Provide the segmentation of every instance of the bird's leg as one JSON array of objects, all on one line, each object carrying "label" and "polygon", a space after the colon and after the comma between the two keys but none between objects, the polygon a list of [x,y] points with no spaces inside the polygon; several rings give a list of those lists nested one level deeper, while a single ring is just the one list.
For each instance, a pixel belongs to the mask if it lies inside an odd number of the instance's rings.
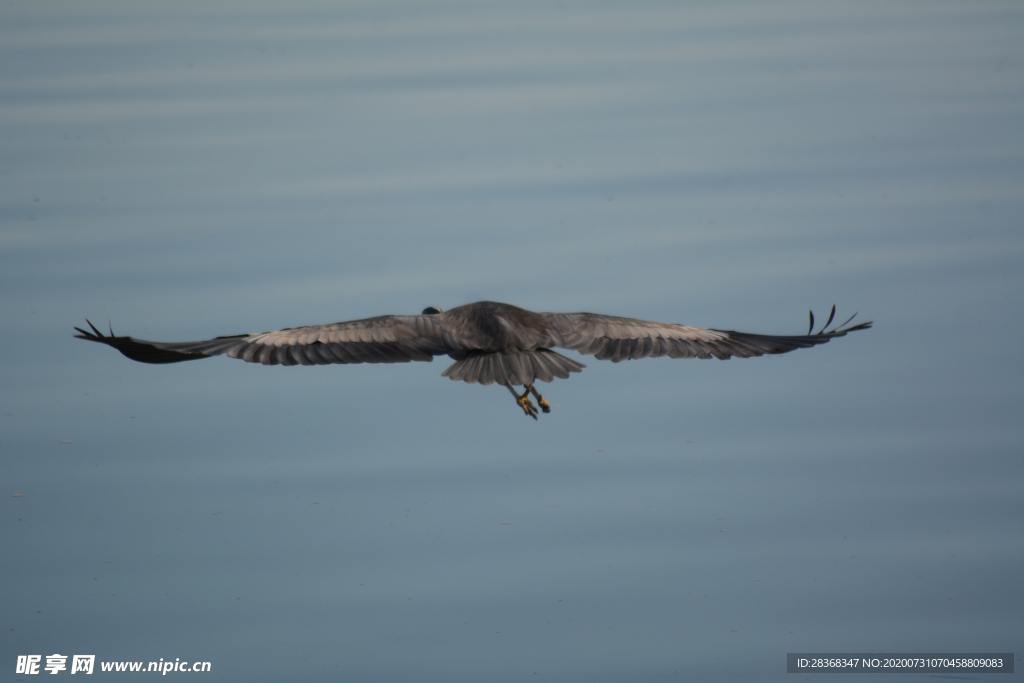
[{"label": "bird's leg", "polygon": [[529,391],[536,397],[538,403],[541,409],[544,413],[548,413],[551,411],[551,407],[549,403],[531,383],[528,387]]},{"label": "bird's leg", "polygon": [[531,417],[536,420],[538,415],[536,407],[533,404],[529,397],[530,393],[528,388],[524,391],[522,395],[516,392],[510,384],[506,383],[505,385],[516,399],[517,404],[521,407],[526,415]]}]

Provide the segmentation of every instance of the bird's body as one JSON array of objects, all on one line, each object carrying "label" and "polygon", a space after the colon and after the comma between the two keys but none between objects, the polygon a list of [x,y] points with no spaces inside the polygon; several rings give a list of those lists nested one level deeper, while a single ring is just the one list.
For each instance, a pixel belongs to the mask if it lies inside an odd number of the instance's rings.
[{"label": "bird's body", "polygon": [[508,304],[488,301],[483,301],[460,306],[439,314],[447,323],[464,332],[465,336],[463,344],[475,351],[494,352],[513,349],[522,350],[531,350],[558,345],[545,314],[537,313]]},{"label": "bird's body", "polygon": [[[813,334],[813,314],[808,334],[792,336],[763,335],[588,313],[538,313],[504,303],[481,301],[444,311],[430,307],[419,315],[392,315],[258,333],[223,336],[195,342],[158,342],[100,333],[90,322],[91,332],[77,327],[76,337],[112,346],[129,358],[146,363],[172,363],[221,355],[269,365],[302,365],[426,361],[445,354],[457,361],[442,373],[451,379],[483,384],[502,383],[511,389],[526,414],[537,417],[528,396],[535,395],[546,413],[551,408],[535,388],[535,381],[550,381],[581,371],[585,366],[552,350],[556,346],[614,361],[656,356],[712,358],[748,357],[780,353],[821,344],[847,333],[871,327],[870,322],[847,326],[851,319],[828,331],[836,309],[818,332]],[[511,387],[516,384],[526,387],[521,396]]]}]

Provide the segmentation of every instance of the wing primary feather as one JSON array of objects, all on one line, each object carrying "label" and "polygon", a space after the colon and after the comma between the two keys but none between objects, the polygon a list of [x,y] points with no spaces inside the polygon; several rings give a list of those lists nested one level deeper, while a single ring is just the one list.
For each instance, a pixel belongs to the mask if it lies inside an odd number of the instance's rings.
[{"label": "wing primary feather", "polygon": [[836,310],[836,305],[833,303],[828,319],[821,328],[818,333],[819,335],[824,333],[833,320],[835,316]]},{"label": "wing primary feather", "polygon": [[837,326],[834,331],[840,330],[848,324],[857,316],[857,312],[856,312],[840,325]]},{"label": "wing primary feather", "polygon": [[814,317],[813,310],[809,310],[809,325],[807,334],[808,336],[812,334],[814,325]]}]

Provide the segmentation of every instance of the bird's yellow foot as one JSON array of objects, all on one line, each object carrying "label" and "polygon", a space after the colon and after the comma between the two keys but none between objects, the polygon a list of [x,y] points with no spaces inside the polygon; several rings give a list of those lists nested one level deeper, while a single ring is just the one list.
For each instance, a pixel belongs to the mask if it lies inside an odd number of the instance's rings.
[{"label": "bird's yellow foot", "polygon": [[526,415],[531,417],[536,420],[538,414],[536,408],[529,397],[529,390],[516,398],[517,403],[523,410]]},{"label": "bird's yellow foot", "polygon": [[551,411],[551,407],[549,403],[532,384],[527,387],[529,392],[533,394],[536,398],[541,408],[544,413],[548,413]]}]

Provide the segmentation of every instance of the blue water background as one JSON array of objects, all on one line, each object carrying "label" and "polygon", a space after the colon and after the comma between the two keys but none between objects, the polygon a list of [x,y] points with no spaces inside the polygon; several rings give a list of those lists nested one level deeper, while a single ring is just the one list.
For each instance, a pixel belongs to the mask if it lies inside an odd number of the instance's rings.
[{"label": "blue water background", "polygon": [[[209,681],[784,681],[787,651],[1024,651],[1024,444],[1021,340],[1024,335],[1024,5],[1014,2],[432,2],[5,2],[0,8],[0,667],[11,674],[16,654],[93,653],[100,659],[210,659]],[[772,334],[804,331],[807,307],[862,313],[876,328],[811,351],[758,360],[588,362],[585,373],[546,387],[555,411],[535,424],[523,418],[504,389],[460,385],[438,377],[446,364],[270,369],[222,359],[171,366],[143,366],[69,336],[85,317],[142,338],[179,340],[447,306],[487,298],[541,310],[588,310]]]}]

